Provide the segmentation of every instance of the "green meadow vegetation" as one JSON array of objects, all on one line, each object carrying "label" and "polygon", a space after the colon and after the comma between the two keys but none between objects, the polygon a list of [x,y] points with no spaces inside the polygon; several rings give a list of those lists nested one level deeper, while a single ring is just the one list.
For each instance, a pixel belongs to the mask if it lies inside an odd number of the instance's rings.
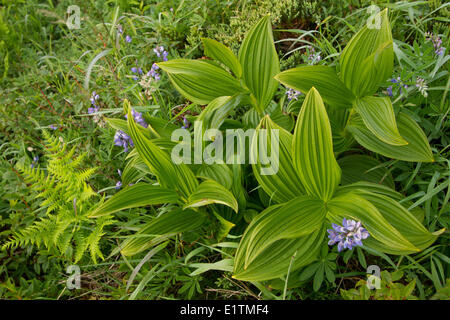
[{"label": "green meadow vegetation", "polygon": [[[131,0],[48,1],[0,0],[0,299],[227,299],[250,300],[446,300],[450,299],[449,261],[450,189],[449,58],[449,3],[444,1],[288,0]],[[233,140],[233,152],[220,153],[228,130],[251,133],[247,138]],[[180,131],[194,141],[190,145],[176,139]],[[267,155],[277,160],[275,170],[268,170]],[[175,162],[173,154],[182,150],[184,155]],[[79,270],[78,282],[73,279],[73,270]]]}]

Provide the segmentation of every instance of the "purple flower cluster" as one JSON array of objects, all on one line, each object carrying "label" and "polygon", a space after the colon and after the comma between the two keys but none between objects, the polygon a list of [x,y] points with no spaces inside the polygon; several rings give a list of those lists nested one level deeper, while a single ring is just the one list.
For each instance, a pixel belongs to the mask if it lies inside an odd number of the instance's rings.
[{"label": "purple flower cluster", "polygon": [[153,49],[158,58],[162,58],[163,61],[167,61],[168,52],[165,50],[163,46],[158,46]]},{"label": "purple flower cluster", "polygon": [[[148,127],[148,125],[143,117],[142,113],[138,112],[133,109],[132,108],[131,112],[134,119],[136,123],[137,123],[146,128]],[[127,118],[127,113],[125,116],[126,120]]]},{"label": "purple flower cluster", "polygon": [[135,146],[134,145],[133,142],[130,136],[129,136],[124,132],[121,130],[117,130],[114,137],[114,144],[117,146],[121,146],[123,147],[125,152],[128,152],[129,149],[127,148]]},{"label": "purple flower cluster", "polygon": [[332,223],[332,229],[328,229],[327,231],[329,234],[329,239],[328,245],[333,245],[338,242],[338,250],[339,252],[346,248],[350,250],[356,246],[363,246],[362,241],[370,236],[369,232],[364,228],[362,227],[361,222],[357,222],[353,220],[348,220],[344,218],[343,221],[342,226]]},{"label": "purple flower cluster", "polygon": [[34,156],[32,162],[33,163],[29,166],[32,168],[34,168],[37,164],[39,160],[39,156]]},{"label": "purple flower cluster", "polygon": [[127,35],[126,34],[125,40],[127,43],[131,43],[132,39],[131,36]]},{"label": "purple flower cluster", "polygon": [[292,101],[293,99],[298,100],[298,96],[302,94],[302,92],[292,89],[290,89],[286,91],[287,96],[289,101]]},{"label": "purple flower cluster", "polygon": [[149,77],[150,77],[157,81],[160,80],[160,76],[158,72],[157,74],[157,71],[159,68],[156,63],[153,63],[152,67],[151,68],[147,73],[146,75]]},{"label": "purple flower cluster", "polygon": [[99,111],[99,106],[97,105],[99,97],[99,96],[94,90],[90,99],[90,100],[93,107],[91,107],[88,109],[88,113],[90,114],[95,113]]},{"label": "purple flower cluster", "polygon": [[438,55],[443,55],[445,49],[446,48],[442,47],[442,42],[441,38],[437,35],[432,34],[434,33],[428,32],[425,34],[427,42],[428,41],[431,41],[435,50],[435,53]]},{"label": "purple flower cluster", "polygon": [[55,125],[53,124],[49,126],[52,130],[56,130],[59,128]]},{"label": "purple flower cluster", "polygon": [[183,117],[183,123],[184,125],[180,128],[184,129],[187,129],[188,128],[190,124],[186,117]]},{"label": "purple flower cluster", "polygon": [[308,64],[312,65],[320,61],[321,61],[321,57],[320,52],[315,52],[315,51],[314,47],[310,46],[309,46],[306,51]]},{"label": "purple flower cluster", "polygon": [[402,88],[407,89],[408,87],[408,85],[402,82],[401,78],[399,77],[395,78],[393,78],[389,81],[394,85],[389,86],[387,89],[387,91],[388,95],[392,97],[393,95],[393,90],[394,86],[395,86],[401,89]]}]

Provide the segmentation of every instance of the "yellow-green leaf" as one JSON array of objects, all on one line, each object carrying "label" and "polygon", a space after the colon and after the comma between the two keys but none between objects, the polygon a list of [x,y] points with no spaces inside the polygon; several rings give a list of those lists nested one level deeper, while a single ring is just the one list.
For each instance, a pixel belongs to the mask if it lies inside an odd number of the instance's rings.
[{"label": "yellow-green leaf", "polygon": [[385,143],[398,146],[409,144],[400,134],[397,127],[395,116],[392,104],[388,97],[376,97],[368,96],[356,100],[354,105],[356,110],[360,115],[368,129],[376,136]]},{"label": "yellow-green leaf", "polygon": [[336,161],[333,151],[332,135],[329,120],[321,97],[317,90],[313,87],[307,94],[298,117],[294,133],[293,146],[293,162],[302,183],[307,193],[327,201],[331,198],[340,181],[341,171]]}]

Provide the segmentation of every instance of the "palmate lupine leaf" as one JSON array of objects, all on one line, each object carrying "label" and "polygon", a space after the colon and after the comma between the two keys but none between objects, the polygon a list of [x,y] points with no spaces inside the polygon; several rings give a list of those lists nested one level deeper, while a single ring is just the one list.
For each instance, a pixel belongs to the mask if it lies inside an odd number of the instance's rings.
[{"label": "palmate lupine leaf", "polygon": [[312,88],[307,94],[300,113],[298,117],[294,133],[293,145],[293,162],[307,193],[327,201],[331,198],[340,181],[341,171],[334,156],[331,129],[327,114],[322,100],[320,95],[316,89]]},{"label": "palmate lupine leaf", "polygon": [[207,61],[182,59],[176,59],[157,64],[160,68],[168,73],[169,77],[173,84],[181,94],[194,103],[202,104],[207,104],[218,97],[225,96],[232,96],[237,93],[247,91],[241,87],[238,80],[230,75],[227,71]]},{"label": "palmate lupine leaf", "polygon": [[398,130],[393,107],[389,97],[374,97],[368,96],[356,100],[354,105],[356,110],[360,115],[367,128],[378,138],[387,144],[399,146],[409,144],[406,140],[402,138]]},{"label": "palmate lupine leaf", "polygon": [[363,97],[375,93],[381,83],[385,80],[392,74],[394,59],[391,30],[389,22],[387,8],[376,15],[381,25],[370,28],[366,25],[355,35],[352,38],[342,52],[340,58],[340,76],[344,84],[354,93],[356,97]]},{"label": "palmate lupine leaf", "polygon": [[365,125],[359,115],[354,115],[351,120],[347,128],[353,135],[358,143],[370,150],[391,158],[407,161],[428,162],[434,162],[431,149],[426,136],[422,130],[412,118],[406,114],[401,112],[397,117],[397,126],[400,134],[409,144],[398,146],[385,143],[376,137]]},{"label": "palmate lupine leaf", "polygon": [[[286,202],[294,198],[305,194],[305,189],[302,184],[299,176],[293,165],[292,156],[292,143],[293,135],[273,122],[269,116],[265,116],[261,121],[255,132],[252,142],[252,154],[255,158],[255,164],[252,164],[253,172],[258,182],[271,199],[271,201],[278,203]],[[262,165],[259,159],[259,151],[268,155],[271,153],[265,153],[270,145],[273,138],[271,130],[278,130],[279,148],[278,159],[279,157],[279,166],[277,174],[267,175],[261,174],[261,168],[265,165]],[[267,143],[263,140],[260,145],[261,133],[261,129],[267,129]]]},{"label": "palmate lupine leaf", "polygon": [[252,94],[254,105],[258,113],[262,114],[267,105],[269,104],[278,87],[278,83],[273,77],[280,72],[279,62],[273,39],[272,30],[269,16],[265,16],[254,26],[250,29],[243,42],[239,51],[239,60],[242,67],[242,79]]},{"label": "palmate lupine leaf", "polygon": [[89,214],[90,217],[98,217],[110,214],[126,209],[140,207],[150,205],[154,205],[168,203],[175,203],[179,201],[179,196],[172,190],[164,188],[160,186],[147,184],[148,183],[138,183],[131,186],[127,186],[112,197]]},{"label": "palmate lupine leaf", "polygon": [[343,108],[351,108],[356,96],[344,85],[337,75],[335,69],[331,67],[319,65],[314,66],[302,66],[284,71],[275,76],[276,80],[288,87],[306,93],[313,87],[317,89],[325,102],[330,105]]},{"label": "palmate lupine leaf", "polygon": [[230,69],[237,78],[240,78],[242,74],[242,68],[237,58],[231,50],[231,49],[222,44],[215,40],[206,38],[201,38],[205,50],[204,51],[206,56],[214,59],[221,62]]}]

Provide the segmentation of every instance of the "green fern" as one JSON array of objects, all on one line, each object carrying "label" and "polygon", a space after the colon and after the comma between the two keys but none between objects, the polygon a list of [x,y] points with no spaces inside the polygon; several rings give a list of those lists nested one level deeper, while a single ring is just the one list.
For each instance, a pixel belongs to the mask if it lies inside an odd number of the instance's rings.
[{"label": "green fern", "polygon": [[43,131],[44,138],[45,154],[48,159],[46,171],[37,166],[33,168],[22,164],[16,164],[17,169],[25,176],[25,182],[30,184],[30,189],[37,194],[36,198],[41,198],[40,206],[46,210],[46,217],[38,219],[30,226],[16,232],[10,240],[3,245],[3,249],[14,248],[20,246],[35,245],[39,248],[43,246],[50,252],[62,255],[75,262],[79,261],[88,250],[92,259],[96,263],[98,258],[104,259],[100,247],[100,241],[104,233],[104,227],[113,223],[112,218],[92,219],[88,218],[88,213],[94,209],[90,199],[99,195],[87,184],[88,179],[93,175],[97,168],[80,169],[86,154],[74,156],[76,147],[67,151],[66,144],[62,144],[57,138],[51,136],[48,132]]}]

